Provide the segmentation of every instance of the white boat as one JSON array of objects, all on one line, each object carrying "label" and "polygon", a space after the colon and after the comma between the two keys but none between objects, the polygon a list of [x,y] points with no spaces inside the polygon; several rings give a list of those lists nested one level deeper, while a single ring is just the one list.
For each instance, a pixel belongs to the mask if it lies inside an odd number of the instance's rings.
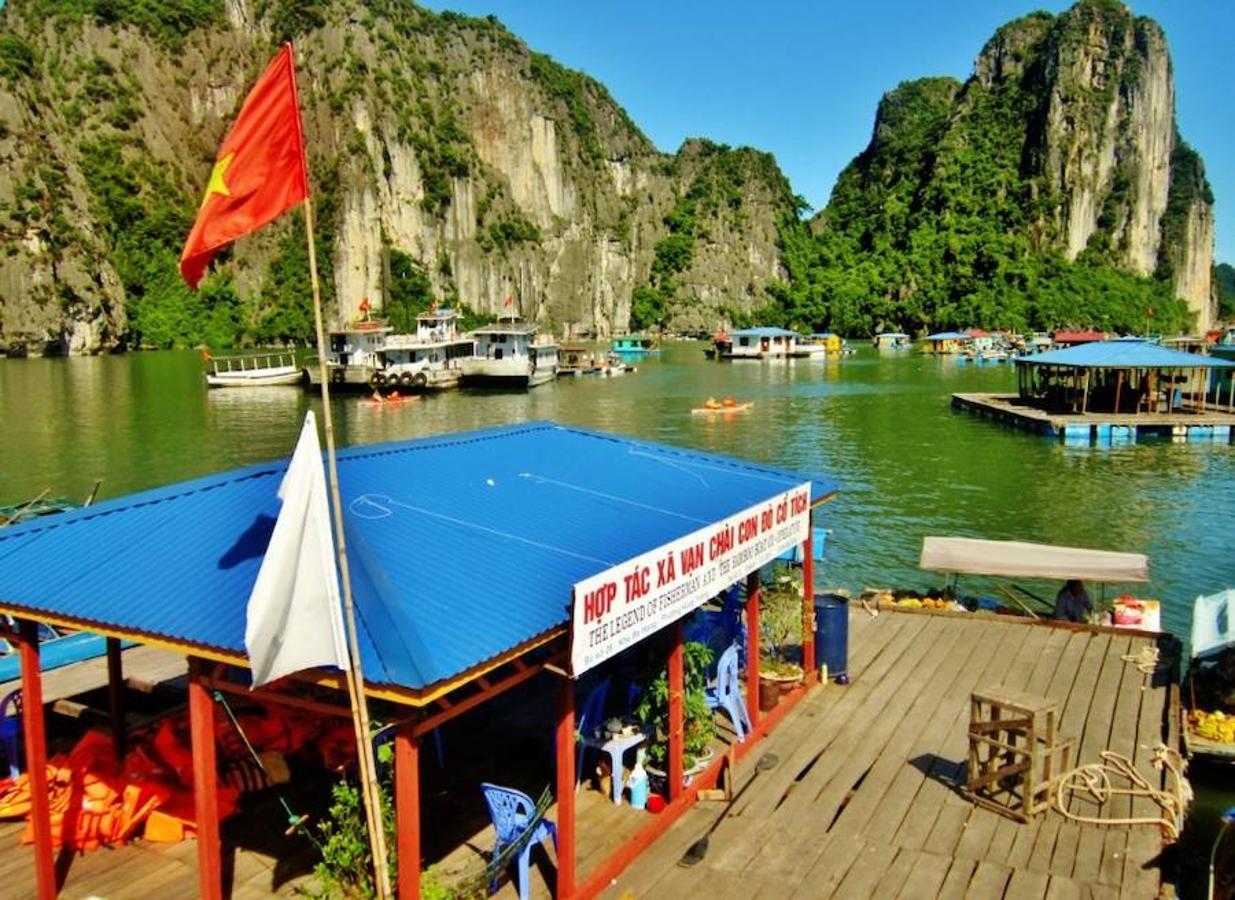
[{"label": "white boat", "polygon": [[304,379],[304,372],[296,362],[294,352],[273,354],[253,354],[223,357],[205,356],[209,367],[204,376],[209,387],[257,387],[298,384]]},{"label": "white boat", "polygon": [[535,324],[516,319],[508,319],[474,331],[471,336],[475,343],[475,355],[459,360],[464,384],[531,388],[556,379],[558,365],[556,344],[546,341],[537,341]]},{"label": "white boat", "polygon": [[[382,373],[385,364],[381,354],[391,330],[381,322],[366,320],[351,327],[332,331],[328,333],[327,370],[331,384],[340,387],[347,385],[352,387],[375,388],[385,382]],[[320,381],[320,368],[315,361],[306,367],[310,382],[316,386]]]},{"label": "white boat", "polygon": [[458,333],[458,313],[452,309],[430,310],[417,317],[417,330],[414,335],[392,334],[387,336],[379,354],[382,364],[382,371],[378,377],[385,385],[409,389],[444,389],[458,386],[462,376],[462,360],[475,354],[475,341]]},{"label": "white boat", "polygon": [[[742,359],[785,358],[796,354],[798,336],[796,332],[776,327],[758,327],[733,331],[727,346],[718,350],[722,359]],[[720,343],[718,339],[717,344],[719,349]]]}]

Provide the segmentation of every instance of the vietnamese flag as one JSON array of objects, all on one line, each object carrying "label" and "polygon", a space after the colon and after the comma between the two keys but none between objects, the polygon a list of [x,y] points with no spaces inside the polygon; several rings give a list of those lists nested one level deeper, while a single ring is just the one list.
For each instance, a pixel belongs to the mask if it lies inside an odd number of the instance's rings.
[{"label": "vietnamese flag", "polygon": [[295,81],[292,44],[287,43],[269,66],[246,99],[233,126],[220,147],[194,226],[187,240],[180,262],[181,273],[190,287],[196,288],[212,258],[226,245],[268,223],[309,196],[304,147]]}]

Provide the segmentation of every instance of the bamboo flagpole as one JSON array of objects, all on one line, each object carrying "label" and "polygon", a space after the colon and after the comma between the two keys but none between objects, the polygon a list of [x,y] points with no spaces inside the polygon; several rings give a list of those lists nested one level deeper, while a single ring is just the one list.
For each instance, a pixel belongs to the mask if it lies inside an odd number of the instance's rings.
[{"label": "bamboo flagpole", "polygon": [[[322,405],[322,418],[328,462],[328,478],[336,549],[343,600],[344,616],[351,665],[345,672],[357,741],[357,748],[370,846],[373,857],[377,895],[384,900],[392,895],[381,805],[381,794],[377,778],[355,617],[338,475],[336,449],[330,400],[326,347],[315,246],[314,220],[311,197],[306,196],[304,202],[305,227],[314,315]],[[297,90],[296,95],[297,126],[302,128]],[[307,149],[302,158],[308,183]],[[295,92],[295,76],[291,81]]]},{"label": "bamboo flagpole", "polygon": [[[324,546],[328,533],[333,531],[332,549],[338,566],[330,565],[318,587],[330,587],[325,613],[333,619],[341,604],[343,624],[332,622],[330,628],[346,632],[346,645],[336,630],[337,646],[325,659],[344,670],[355,731],[370,846],[374,860],[376,893],[383,900],[391,895],[380,795],[377,782],[348,563],[327,373],[325,339],[303,127],[295,76],[294,49],[290,41],[283,46],[248,95],[220,148],[196,219],[181,256],[180,272],[190,287],[196,289],[215,255],[225,246],[303,203],[321,387],[323,423],[327,453],[330,513],[325,512],[324,488],[316,490],[321,514],[319,555],[329,561],[331,554]],[[281,633],[288,633],[288,618],[253,616],[254,596],[250,598],[245,644],[253,661],[253,649],[249,644],[249,625],[259,634],[273,620]],[[310,634],[316,635],[322,612],[305,608],[310,590],[300,595]],[[309,453],[318,479],[322,476],[315,424]],[[260,571],[254,591],[261,605],[272,592],[257,590],[263,579]],[[282,592],[285,614],[298,594]],[[303,668],[327,664],[302,657]],[[263,562],[263,571],[272,558],[269,549]],[[333,526],[324,524],[328,515]],[[309,522],[311,513],[302,513]]]}]

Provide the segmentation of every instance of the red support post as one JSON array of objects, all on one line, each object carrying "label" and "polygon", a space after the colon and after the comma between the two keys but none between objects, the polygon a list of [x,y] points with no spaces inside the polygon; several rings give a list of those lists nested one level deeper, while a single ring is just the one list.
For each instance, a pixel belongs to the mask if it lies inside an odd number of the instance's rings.
[{"label": "red support post", "polygon": [[210,690],[203,682],[205,665],[203,660],[190,656],[188,689],[194,788],[194,798],[197,832],[199,897],[203,900],[222,900],[221,838],[217,791],[217,769],[213,701]]},{"label": "red support post", "polygon": [[556,786],[557,812],[557,873],[556,900],[565,900],[574,894],[576,874],[576,817],[575,813],[576,781],[575,765],[576,755],[576,740],[574,680],[560,677],[558,688],[558,711],[555,736],[557,781]]},{"label": "red support post", "polygon": [[667,769],[669,800],[673,801],[682,793],[684,778],[684,660],[682,623],[680,619],[670,626],[672,642],[668,658],[668,713],[669,741]]},{"label": "red support post", "polygon": [[50,900],[58,894],[51,829],[50,806],[47,784],[47,754],[37,624],[33,621],[19,620],[21,638],[19,646],[22,692],[22,711],[28,784],[31,800],[30,815],[34,839],[34,855],[38,900]]},{"label": "red support post", "polygon": [[395,750],[397,853],[398,867],[397,892],[399,900],[416,900],[420,897],[421,853],[420,828],[420,749],[413,722],[409,721],[399,728],[395,735]]},{"label": "red support post", "polygon": [[754,571],[747,576],[747,603],[746,607],[747,629],[747,646],[746,650],[747,668],[747,709],[753,727],[757,726],[761,716],[759,705],[759,663],[760,645],[759,622],[760,586],[759,571]]},{"label": "red support post", "polygon": [[808,526],[807,536],[802,545],[803,561],[802,566],[803,588],[803,666],[805,674],[805,682],[809,685],[817,681],[819,667],[816,658],[814,605],[813,604],[813,533]]},{"label": "red support post", "polygon": [[106,637],[110,716],[113,735],[113,744],[117,760],[123,761],[126,749],[126,731],[124,707],[124,682],[120,640],[113,637]]}]

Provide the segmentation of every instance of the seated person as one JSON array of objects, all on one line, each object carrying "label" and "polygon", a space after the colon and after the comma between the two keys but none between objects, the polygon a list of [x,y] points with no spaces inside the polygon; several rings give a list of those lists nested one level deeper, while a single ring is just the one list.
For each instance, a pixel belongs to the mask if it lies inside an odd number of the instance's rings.
[{"label": "seated person", "polygon": [[1066,582],[1056,596],[1054,614],[1055,618],[1073,622],[1086,622],[1088,614],[1092,611],[1093,605],[1080,580],[1073,579]]}]

